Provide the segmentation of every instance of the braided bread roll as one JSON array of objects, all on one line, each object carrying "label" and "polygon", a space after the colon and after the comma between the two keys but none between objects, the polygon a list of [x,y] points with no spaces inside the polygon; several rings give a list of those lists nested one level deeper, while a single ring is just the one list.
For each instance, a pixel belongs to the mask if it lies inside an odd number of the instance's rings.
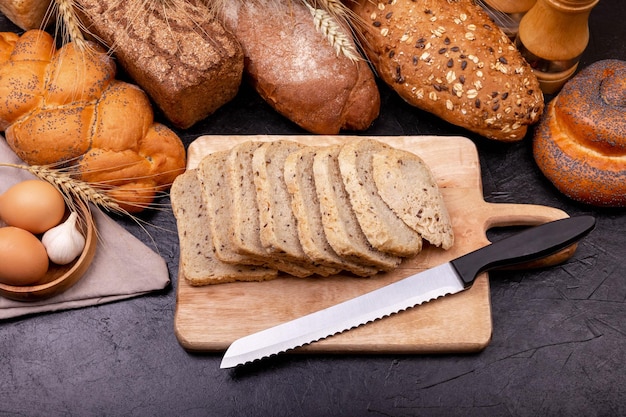
[{"label": "braided bread roll", "polygon": [[533,143],[534,158],[540,169],[559,191],[574,200],[596,206],[615,207],[626,207],[626,61],[614,60],[603,60],[590,65],[570,80],[548,106],[545,114],[537,128]]},{"label": "braided bread roll", "polygon": [[44,31],[30,30],[19,36],[13,33],[0,33],[0,106],[0,130],[4,131],[8,144],[22,160],[31,165],[68,165],[77,178],[100,187],[130,213],[140,211],[152,202],[157,192],[168,188],[175,178],[185,168],[185,150],[180,138],[165,126],[154,122],[151,104],[145,93],[138,87],[115,79],[116,69],[114,62],[98,45],[90,43],[88,48],[81,49],[74,43],[69,43],[57,50],[52,37]]}]

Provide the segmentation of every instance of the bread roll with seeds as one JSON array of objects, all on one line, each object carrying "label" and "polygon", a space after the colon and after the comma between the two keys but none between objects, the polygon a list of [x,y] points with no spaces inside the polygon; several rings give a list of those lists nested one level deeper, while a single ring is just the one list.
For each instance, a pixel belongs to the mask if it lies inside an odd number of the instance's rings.
[{"label": "bread roll with seeds", "polygon": [[445,120],[491,139],[506,141],[516,141],[525,137],[528,127],[538,121],[544,106],[543,96],[538,82],[530,67],[510,40],[488,16],[482,8],[470,0],[454,0],[430,2],[407,0],[381,1],[356,0],[349,3],[361,21],[358,31],[362,37],[362,43],[379,76],[408,103],[438,116]]},{"label": "bread roll with seeds", "polygon": [[534,158],[539,168],[558,190],[574,200],[595,206],[614,207],[626,207],[626,61],[612,59],[599,61],[582,70],[573,78],[568,81],[558,95],[550,103],[535,133],[533,145]]}]

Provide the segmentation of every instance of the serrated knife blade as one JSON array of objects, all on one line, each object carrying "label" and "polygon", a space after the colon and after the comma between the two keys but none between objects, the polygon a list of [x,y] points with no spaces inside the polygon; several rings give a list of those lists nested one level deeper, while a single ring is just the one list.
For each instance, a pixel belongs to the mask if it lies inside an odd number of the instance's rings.
[{"label": "serrated knife blade", "polygon": [[578,216],[563,219],[532,227],[443,264],[400,280],[360,296],[321,310],[238,339],[231,344],[224,355],[220,367],[229,368],[248,363],[290,350],[334,335],[436,299],[463,291],[471,287],[478,274],[491,269],[525,263],[546,257],[567,248],[588,234],[595,226],[595,219],[591,216]]}]

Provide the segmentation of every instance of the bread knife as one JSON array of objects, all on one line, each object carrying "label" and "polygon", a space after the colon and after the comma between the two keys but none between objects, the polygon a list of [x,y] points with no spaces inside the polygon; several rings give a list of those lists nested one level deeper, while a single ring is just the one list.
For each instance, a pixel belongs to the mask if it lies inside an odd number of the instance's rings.
[{"label": "bread knife", "polygon": [[450,261],[341,303],[238,339],[229,346],[222,359],[220,368],[229,368],[242,365],[293,349],[314,342],[436,299],[463,291],[471,287],[480,273],[497,268],[514,266],[547,257],[571,246],[592,231],[595,226],[595,218],[591,216],[577,216],[554,221],[529,228]]}]

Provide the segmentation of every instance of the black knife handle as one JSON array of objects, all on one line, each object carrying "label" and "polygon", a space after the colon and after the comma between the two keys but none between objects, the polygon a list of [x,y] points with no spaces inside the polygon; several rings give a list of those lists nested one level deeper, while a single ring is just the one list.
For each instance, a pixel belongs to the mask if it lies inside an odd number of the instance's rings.
[{"label": "black knife handle", "polygon": [[591,216],[577,216],[554,221],[530,228],[469,253],[450,262],[458,272],[466,287],[471,286],[479,273],[496,268],[515,265],[543,258],[558,252],[575,243],[592,231],[595,226],[595,218]]}]

